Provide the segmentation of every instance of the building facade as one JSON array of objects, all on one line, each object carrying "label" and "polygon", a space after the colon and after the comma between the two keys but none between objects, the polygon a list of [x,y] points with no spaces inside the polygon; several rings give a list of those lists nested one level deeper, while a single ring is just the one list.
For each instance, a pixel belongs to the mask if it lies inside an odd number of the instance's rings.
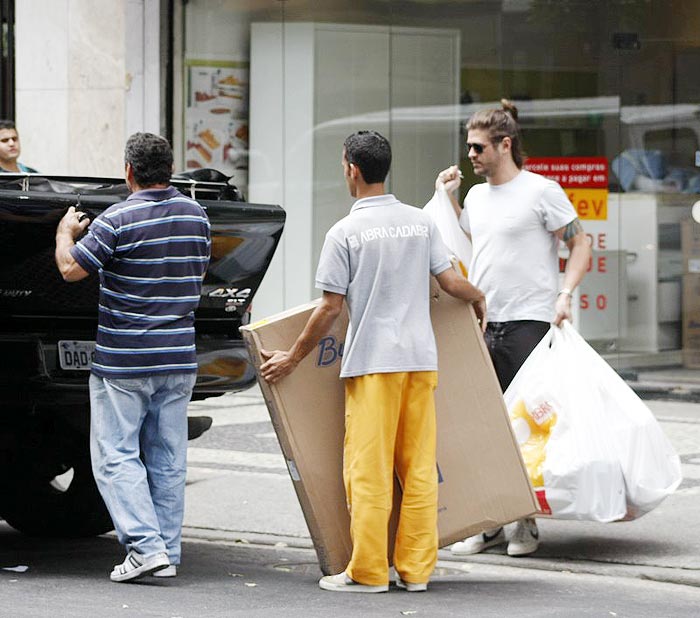
[{"label": "building facade", "polygon": [[465,174],[464,192],[475,181],[464,151],[464,123],[473,111],[510,97],[519,106],[525,149],[532,169],[558,179],[574,203],[595,251],[590,271],[576,298],[576,325],[592,344],[624,365],[682,364],[695,367],[694,323],[700,330],[700,277],[691,258],[693,230],[687,220],[700,196],[700,6],[693,0],[449,0],[228,0],[15,0],[15,113],[23,139],[23,160],[46,173],[121,175],[123,140],[135,130],[151,130],[172,139],[179,169],[213,167],[230,175],[251,202],[280,203],[289,213],[285,235],[253,309],[258,318],[316,297],[312,277],[326,230],[351,207],[339,164],[343,137],[357,129],[376,129],[391,139],[396,155],[388,187],[403,200],[421,207],[431,198],[436,172],[458,162]]}]

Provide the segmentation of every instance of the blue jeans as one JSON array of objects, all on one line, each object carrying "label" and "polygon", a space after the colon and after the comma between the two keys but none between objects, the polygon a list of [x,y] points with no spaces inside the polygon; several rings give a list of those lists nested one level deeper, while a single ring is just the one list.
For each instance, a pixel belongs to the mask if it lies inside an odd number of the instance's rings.
[{"label": "blue jeans", "polygon": [[196,374],[180,373],[147,377],[125,378],[103,378],[90,375],[91,424],[91,456],[93,472],[99,490],[113,521],[120,542],[129,550],[134,550],[148,557],[166,550],[171,564],[179,565],[181,553],[181,530],[184,512],[187,441],[187,408],[196,378]]}]

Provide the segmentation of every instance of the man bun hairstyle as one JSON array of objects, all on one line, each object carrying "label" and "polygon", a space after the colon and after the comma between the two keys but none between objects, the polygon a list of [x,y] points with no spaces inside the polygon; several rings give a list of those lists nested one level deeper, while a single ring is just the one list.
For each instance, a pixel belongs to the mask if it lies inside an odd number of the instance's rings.
[{"label": "man bun hairstyle", "polygon": [[170,183],[173,165],[173,153],[169,143],[165,138],[151,133],[144,133],[138,132],[128,138],[125,149],[125,162],[131,165],[133,172],[134,179],[139,186],[145,188],[157,185]]},{"label": "man bun hairstyle", "polygon": [[512,116],[513,120],[517,122],[518,118],[518,112],[517,108],[512,101],[504,98],[500,102],[504,111]]},{"label": "man bun hairstyle", "polygon": [[491,142],[496,143],[508,136],[511,141],[511,154],[514,162],[518,168],[522,169],[525,158],[518,123],[518,110],[512,101],[504,98],[500,100],[502,108],[496,109],[480,110],[470,117],[466,127],[467,131],[472,130],[483,130],[487,132]]},{"label": "man bun hairstyle", "polygon": [[362,130],[347,137],[344,143],[345,156],[348,163],[356,165],[359,169],[365,182],[371,184],[384,182],[389,171],[392,157],[391,148],[388,140],[376,131]]}]

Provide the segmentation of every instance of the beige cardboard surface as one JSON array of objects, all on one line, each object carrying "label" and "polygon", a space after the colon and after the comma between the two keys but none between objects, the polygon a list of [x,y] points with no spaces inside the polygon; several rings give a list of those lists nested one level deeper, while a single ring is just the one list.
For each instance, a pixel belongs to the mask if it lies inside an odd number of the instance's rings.
[{"label": "beige cardboard surface", "polygon": [[[316,349],[301,362],[293,373],[273,386],[259,378],[260,386],[298,497],[323,573],[330,574],[340,572],[345,568],[351,552],[349,521],[342,475],[342,454],[344,431],[344,387],[339,377],[341,348],[347,326],[347,314],[343,313]],[[289,349],[305,325],[317,303],[310,303],[240,329],[257,370],[261,362],[260,350]]]},{"label": "beige cardboard surface", "polygon": [[[535,513],[537,506],[483,338],[471,308],[433,286],[431,302],[431,313],[438,346],[439,364],[439,384],[436,393],[438,428],[439,511],[438,518],[440,547],[478,532]],[[339,376],[341,350],[348,317],[343,314],[329,334],[292,374],[273,386],[260,379],[262,390],[324,573],[337,573],[344,569],[350,557],[349,521],[342,478],[342,450],[344,427],[344,388]],[[260,363],[260,349],[288,349],[302,330],[315,305],[311,303],[241,328],[256,368]]]},{"label": "beige cardboard surface", "polygon": [[438,348],[439,382],[435,397],[438,423],[437,461],[441,474],[438,523],[441,548],[485,529],[493,528],[531,514],[537,510],[537,505],[495,373],[481,332],[472,308],[442,292],[435,283],[432,288],[431,315]]}]

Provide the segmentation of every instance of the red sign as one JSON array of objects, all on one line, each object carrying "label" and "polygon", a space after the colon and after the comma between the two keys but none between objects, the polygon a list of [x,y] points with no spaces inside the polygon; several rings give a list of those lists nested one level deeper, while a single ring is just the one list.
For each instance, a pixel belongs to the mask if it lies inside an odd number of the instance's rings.
[{"label": "red sign", "polygon": [[533,157],[527,159],[524,166],[529,171],[543,175],[559,183],[563,188],[599,188],[608,189],[608,163],[606,157]]},{"label": "red sign", "polygon": [[544,489],[539,489],[535,491],[535,492],[539,507],[539,512],[544,514],[551,515],[552,511],[550,506],[547,501]]}]

